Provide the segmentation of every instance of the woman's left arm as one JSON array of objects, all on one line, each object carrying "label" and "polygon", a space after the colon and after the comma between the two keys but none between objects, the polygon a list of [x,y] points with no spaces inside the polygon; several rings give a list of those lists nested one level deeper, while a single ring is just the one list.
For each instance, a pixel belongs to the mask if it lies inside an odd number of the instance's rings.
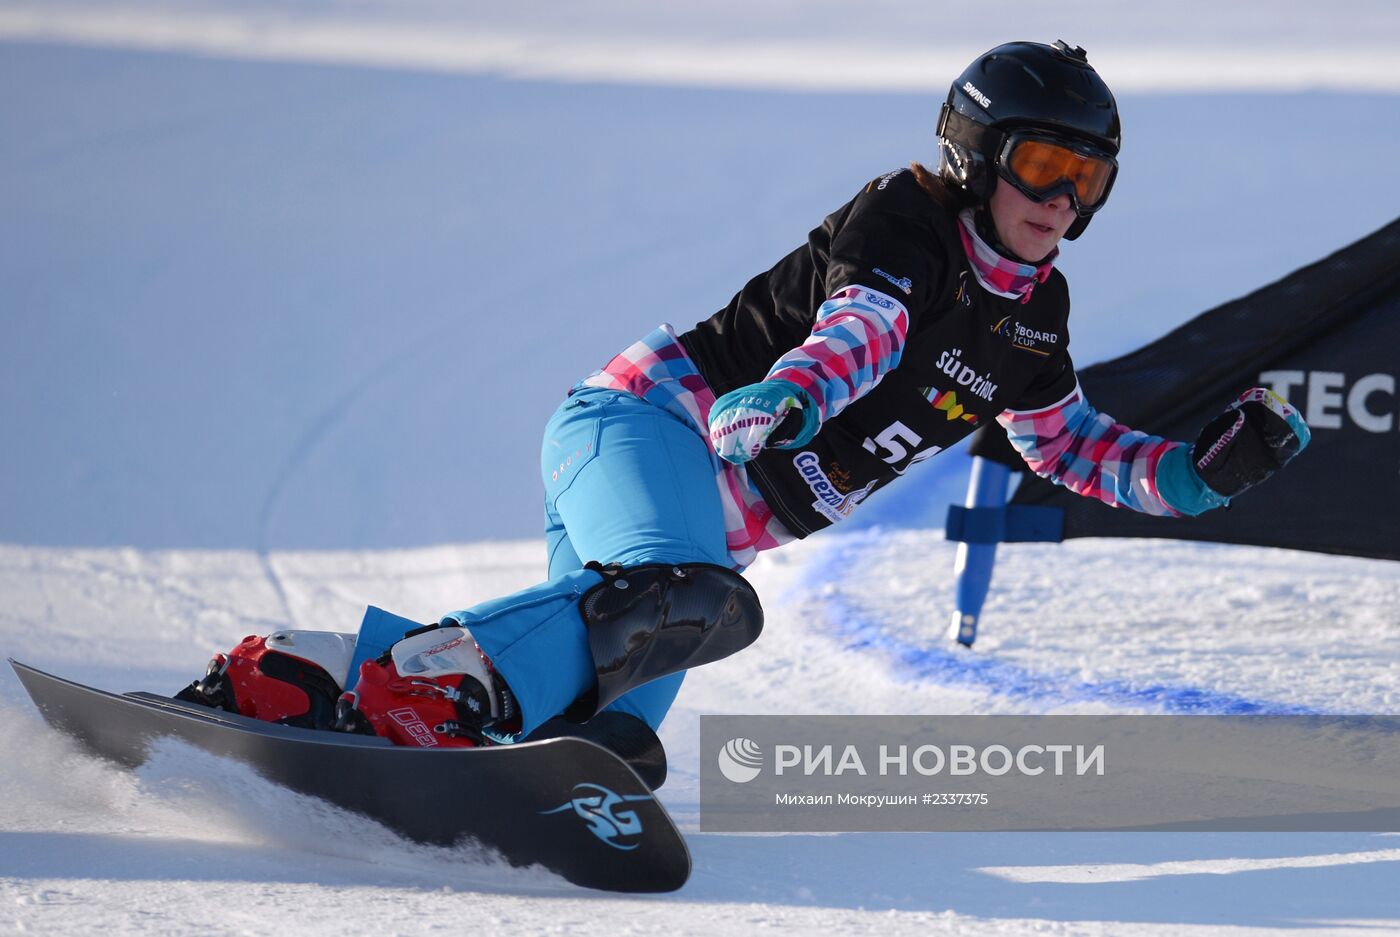
[{"label": "woman's left arm", "polygon": [[1005,410],[997,419],[1032,471],[1083,496],[1093,497],[1107,504],[1161,516],[1195,515],[1229,503],[1230,498],[1268,478],[1307,446],[1311,435],[1301,416],[1278,395],[1258,387],[1245,392],[1202,430],[1193,446],[1130,429],[1089,405],[1076,381],[1073,391],[1056,403],[1034,410]]},{"label": "woman's left arm", "polygon": [[1157,482],[1159,464],[1170,451],[1187,445],[1130,429],[1089,405],[1077,383],[1066,397],[1046,407],[1033,410],[1006,410],[997,417],[1012,444],[1033,472],[1080,495],[1096,498],[1107,504],[1154,515],[1179,516],[1182,512],[1162,498]]}]

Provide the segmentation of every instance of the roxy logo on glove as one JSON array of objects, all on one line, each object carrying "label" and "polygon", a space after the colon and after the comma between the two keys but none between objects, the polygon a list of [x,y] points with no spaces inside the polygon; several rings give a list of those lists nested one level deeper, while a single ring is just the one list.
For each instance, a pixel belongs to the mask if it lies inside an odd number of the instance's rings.
[{"label": "roxy logo on glove", "polygon": [[1213,443],[1205,454],[1199,458],[1196,464],[1198,470],[1205,470],[1216,457],[1228,447],[1245,423],[1245,415],[1241,410],[1230,428]]},{"label": "roxy logo on glove", "polygon": [[1201,480],[1213,491],[1226,498],[1230,498],[1264,481],[1304,449],[1310,440],[1309,429],[1298,412],[1274,392],[1263,388],[1253,388],[1241,394],[1229,407],[1202,430],[1192,449],[1192,461]]}]

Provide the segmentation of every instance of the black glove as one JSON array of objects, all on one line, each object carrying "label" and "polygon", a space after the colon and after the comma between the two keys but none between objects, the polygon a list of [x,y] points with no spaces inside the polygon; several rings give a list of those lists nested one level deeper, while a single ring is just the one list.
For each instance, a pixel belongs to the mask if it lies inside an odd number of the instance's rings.
[{"label": "black glove", "polygon": [[1267,479],[1306,447],[1310,439],[1310,431],[1299,413],[1277,394],[1264,388],[1254,388],[1243,393],[1221,414],[1203,428],[1191,449],[1192,466],[1207,486],[1220,495],[1230,498]]}]

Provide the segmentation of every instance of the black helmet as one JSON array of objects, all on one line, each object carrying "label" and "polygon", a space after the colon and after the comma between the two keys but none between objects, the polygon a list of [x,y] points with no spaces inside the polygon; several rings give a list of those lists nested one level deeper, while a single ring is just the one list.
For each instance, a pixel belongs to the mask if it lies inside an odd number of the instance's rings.
[{"label": "black helmet", "polygon": [[[967,192],[977,204],[990,198],[997,175],[1037,201],[1068,193],[1079,216],[1066,233],[1068,239],[1078,238],[1107,197],[1116,173],[1121,134],[1118,110],[1111,92],[1087,60],[1086,52],[1061,40],[1051,45],[1029,42],[1004,43],[979,57],[954,81],[939,117],[940,176],[950,187]],[[1012,151],[1023,140],[1035,140],[1062,148],[1064,174],[1031,181],[1013,171]]]}]

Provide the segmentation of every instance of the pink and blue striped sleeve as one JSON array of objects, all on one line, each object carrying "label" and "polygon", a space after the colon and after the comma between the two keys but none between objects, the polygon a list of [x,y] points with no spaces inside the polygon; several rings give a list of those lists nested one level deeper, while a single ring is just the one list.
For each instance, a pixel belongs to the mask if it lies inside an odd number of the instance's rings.
[{"label": "pink and blue striped sleeve", "polygon": [[998,418],[1013,445],[1033,472],[1082,496],[1094,497],[1106,504],[1158,516],[1182,516],[1162,498],[1157,485],[1157,467],[1164,455],[1183,444],[1127,428],[1089,405],[1076,382],[1073,392],[1049,407],[1030,411],[1005,410]]},{"label": "pink and blue striped sleeve", "polygon": [[811,335],[798,347],[779,357],[764,379],[785,379],[806,391],[815,403],[823,422],[837,415],[847,406],[874,388],[887,373],[898,365],[908,332],[909,315],[903,303],[876,290],[854,285],[836,291],[819,307]]}]

